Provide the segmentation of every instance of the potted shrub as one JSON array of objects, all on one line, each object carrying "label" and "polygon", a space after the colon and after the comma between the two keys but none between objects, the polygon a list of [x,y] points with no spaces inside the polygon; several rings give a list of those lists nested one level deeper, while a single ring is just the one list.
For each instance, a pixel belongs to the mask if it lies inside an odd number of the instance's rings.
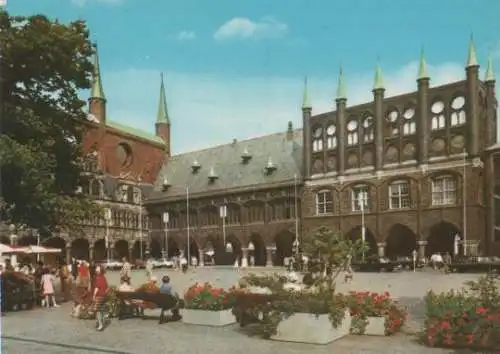
[{"label": "potted shrub", "polygon": [[348,308],[349,307],[352,318],[351,333],[354,334],[379,335],[380,336],[389,335],[399,331],[404,324],[406,319],[406,314],[404,310],[398,308],[388,292],[382,294],[367,292],[350,292],[346,298]]},{"label": "potted shrub", "polygon": [[236,321],[232,311],[235,301],[235,297],[231,291],[227,291],[221,288],[214,287],[208,283],[202,284],[197,283],[191,286],[184,295],[184,308],[182,317],[182,321],[187,324],[205,325],[212,326],[223,326],[235,323]]}]

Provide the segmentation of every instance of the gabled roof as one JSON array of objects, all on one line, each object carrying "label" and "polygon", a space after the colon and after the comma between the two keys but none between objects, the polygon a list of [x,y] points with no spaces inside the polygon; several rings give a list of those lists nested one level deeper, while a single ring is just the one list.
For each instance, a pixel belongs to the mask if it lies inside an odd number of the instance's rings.
[{"label": "gabled roof", "polygon": [[[277,184],[294,180],[294,176],[300,179],[302,162],[302,130],[296,130],[289,132],[283,132],[241,141],[234,141],[233,143],[177,155],[171,157],[161,169],[149,199],[154,202],[155,199],[173,198],[186,195],[186,186],[191,194],[222,192],[227,190],[251,187],[261,188],[267,184]],[[276,169],[271,173],[266,173],[266,167],[270,160]],[[242,155],[246,152],[252,157],[247,163],[243,163]],[[193,172],[193,165],[195,161],[201,166],[197,172]],[[209,176],[212,170],[217,177],[214,181],[210,182]],[[165,178],[170,186],[163,192],[163,186]]]},{"label": "gabled roof", "polygon": [[151,141],[157,144],[166,145],[166,142],[162,138],[150,133],[119,123],[115,121],[106,120],[106,125],[112,128],[125,133],[144,139]]}]

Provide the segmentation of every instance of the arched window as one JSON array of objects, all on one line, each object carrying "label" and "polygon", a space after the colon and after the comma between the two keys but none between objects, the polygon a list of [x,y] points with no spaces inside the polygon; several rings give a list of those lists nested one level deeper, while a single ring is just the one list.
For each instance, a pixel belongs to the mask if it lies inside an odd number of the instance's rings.
[{"label": "arched window", "polygon": [[355,119],[351,119],[347,125],[347,145],[350,146],[357,145],[359,141],[358,128],[358,123]]},{"label": "arched window", "polygon": [[328,127],[326,132],[327,134],[327,149],[335,149],[337,146],[336,130],[336,126],[333,124],[329,126]]},{"label": "arched window", "polygon": [[264,213],[265,207],[263,203],[257,202],[251,202],[246,205],[246,211],[247,219],[248,223],[252,223],[263,222],[264,220]]},{"label": "arched window", "polygon": [[90,194],[95,197],[100,198],[102,197],[103,190],[101,181],[97,180],[92,180],[90,184]]},{"label": "arched window", "polygon": [[312,148],[313,152],[318,152],[323,150],[323,129],[320,127],[318,127],[313,130],[313,140],[312,144],[313,144]]},{"label": "arched window", "polygon": [[399,120],[400,116],[399,112],[396,108],[392,108],[387,112],[386,117],[386,119],[388,123],[388,125],[390,129],[390,135],[394,137],[399,135]]},{"label": "arched window", "polygon": [[369,187],[366,185],[357,185],[351,188],[351,206],[353,212],[358,212],[362,210],[367,211],[369,208]]},{"label": "arched window", "polygon": [[240,223],[241,209],[239,205],[235,204],[228,204],[227,207],[227,215],[226,222],[229,224],[238,224]]},{"label": "arched window", "polygon": [[452,112],[450,118],[450,124],[452,127],[462,125],[466,123],[466,115],[464,107],[465,105],[465,98],[462,96],[456,96],[452,101],[450,107],[451,105]]},{"label": "arched window", "polygon": [[403,122],[403,135],[412,135],[416,133],[416,129],[415,114],[415,109],[411,108],[407,108],[403,113],[403,117],[404,121]]},{"label": "arched window", "polygon": [[456,179],[452,176],[446,175],[448,176],[442,176],[432,179],[432,205],[445,205],[456,204],[457,198],[457,186]]},{"label": "arched window", "polygon": [[444,129],[446,125],[445,118],[444,110],[445,108],[444,103],[441,101],[437,101],[432,104],[431,109],[432,116],[431,121],[431,130],[440,130]]},{"label": "arched window", "polygon": [[363,141],[366,143],[372,142],[374,140],[373,117],[370,115],[366,115],[363,121]]},{"label": "arched window", "polygon": [[389,184],[389,196],[388,194],[389,202],[389,209],[401,209],[410,207],[410,192],[409,183],[406,181],[397,181]]},{"label": "arched window", "polygon": [[333,212],[333,196],[332,191],[326,190],[325,191],[321,191],[316,193],[316,215],[323,215],[332,214]]}]

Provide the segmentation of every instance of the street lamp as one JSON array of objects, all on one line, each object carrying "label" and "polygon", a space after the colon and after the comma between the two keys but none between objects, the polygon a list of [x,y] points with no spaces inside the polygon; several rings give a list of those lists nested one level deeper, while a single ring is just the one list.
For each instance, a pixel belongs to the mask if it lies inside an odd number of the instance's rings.
[{"label": "street lamp", "polygon": [[362,260],[364,263],[365,259],[365,250],[364,248],[366,240],[366,236],[365,217],[365,208],[367,205],[367,192],[365,191],[360,191],[358,195],[358,203],[360,208],[361,214],[361,234],[363,250],[362,251]]},{"label": "street lamp", "polygon": [[169,214],[168,212],[164,212],[163,214],[163,218],[165,237],[165,245],[164,243],[165,249],[165,258],[168,258],[168,228],[169,218]]},{"label": "street lamp", "polygon": [[225,220],[227,216],[227,205],[223,205],[221,206],[220,207],[220,216],[222,219],[223,242],[226,252],[232,252],[233,250],[232,244],[228,243],[226,243],[226,225]]},{"label": "street lamp", "polygon": [[111,223],[112,217],[112,213],[110,208],[105,208],[104,213],[105,225],[106,229],[105,236],[106,250],[106,254],[108,263],[109,265],[110,259],[110,252],[109,241],[110,243],[109,236],[109,227]]}]

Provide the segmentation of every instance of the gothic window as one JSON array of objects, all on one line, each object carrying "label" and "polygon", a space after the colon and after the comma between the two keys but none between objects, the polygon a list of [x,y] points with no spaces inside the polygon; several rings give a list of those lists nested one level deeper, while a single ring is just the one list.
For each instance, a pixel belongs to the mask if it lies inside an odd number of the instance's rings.
[{"label": "gothic window", "polygon": [[415,109],[411,108],[407,108],[403,113],[404,122],[403,123],[403,135],[412,135],[416,133],[416,129],[415,114]]},{"label": "gothic window", "polygon": [[410,207],[410,196],[409,183],[406,181],[396,181],[389,185],[389,209],[401,209]]},{"label": "gothic window", "polygon": [[357,145],[359,141],[358,130],[358,123],[357,121],[353,119],[347,124],[347,144],[348,146],[352,146]]},{"label": "gothic window", "polygon": [[[196,209],[191,209],[190,207],[189,212],[189,225],[190,227],[194,227],[198,225],[198,213]],[[187,226],[187,222],[186,220],[186,224]]]},{"label": "gothic window", "polygon": [[399,119],[399,111],[394,108],[390,110],[389,110],[386,116],[390,129],[390,135],[394,137],[399,135],[399,123],[398,125]]},{"label": "gothic window", "polygon": [[441,176],[432,180],[432,205],[445,205],[456,204],[457,198],[457,188],[456,179],[451,176]]},{"label": "gothic window", "polygon": [[167,212],[169,213],[169,217],[168,228],[171,229],[175,229],[179,228],[179,216],[177,213],[170,210]]},{"label": "gothic window", "polygon": [[450,124],[452,127],[462,125],[466,123],[466,115],[464,107],[465,105],[465,98],[462,96],[457,96],[452,100],[451,105],[452,112],[450,118]]},{"label": "gothic window", "polygon": [[101,181],[97,180],[92,180],[90,183],[90,194],[95,197],[101,198],[102,196],[102,186]]},{"label": "gothic window", "polygon": [[293,218],[293,210],[291,204],[288,200],[279,200],[275,201],[271,204],[272,208],[272,212],[271,219],[274,220],[285,220]]},{"label": "gothic window", "polygon": [[214,205],[209,207],[205,208],[202,215],[203,215],[203,224],[209,226],[217,225],[220,217],[217,209]]},{"label": "gothic window", "polygon": [[231,204],[227,206],[227,215],[226,222],[229,224],[238,224],[240,223],[241,209],[238,205]]},{"label": "gothic window", "polygon": [[358,212],[362,210],[362,207],[365,211],[370,208],[369,207],[369,187],[366,185],[358,185],[351,188],[351,207],[353,212]]},{"label": "gothic window", "polygon": [[444,103],[440,101],[436,101],[436,102],[432,104],[431,109],[432,116],[431,121],[431,130],[441,130],[445,128],[446,122],[445,124],[445,120],[444,107],[445,109]]},{"label": "gothic window", "polygon": [[140,204],[141,202],[141,189],[139,188],[135,188],[134,191],[133,195],[133,199],[132,199],[134,204]]},{"label": "gothic window", "polygon": [[327,134],[327,149],[335,149],[337,146],[336,130],[336,126],[333,124],[329,126],[328,127],[326,132]]},{"label": "gothic window", "polygon": [[323,130],[321,127],[317,127],[319,128],[314,129],[313,134],[313,152],[318,152],[323,150]]},{"label": "gothic window", "polygon": [[263,222],[264,220],[264,205],[260,203],[255,203],[255,202],[247,205],[246,210],[247,215],[247,219],[249,223],[259,222]]},{"label": "gothic window", "polygon": [[126,202],[130,203],[134,201],[134,188],[131,186],[130,185],[127,189],[127,193]]},{"label": "gothic window", "polygon": [[316,194],[315,199],[316,197],[316,215],[325,215],[332,214],[333,212],[333,196],[332,191],[327,190],[325,191],[321,191],[317,193]]},{"label": "gothic window", "polygon": [[142,229],[145,230],[150,230],[150,224],[149,219],[147,215],[143,215],[142,218],[142,224],[143,222]]},{"label": "gothic window", "polygon": [[363,121],[363,141],[366,143],[372,142],[374,139],[373,119],[374,118],[370,115],[366,115]]},{"label": "gothic window", "polygon": [[124,203],[128,201],[128,188],[126,185],[122,185],[117,189],[116,196],[116,197],[119,202],[124,202]]}]

